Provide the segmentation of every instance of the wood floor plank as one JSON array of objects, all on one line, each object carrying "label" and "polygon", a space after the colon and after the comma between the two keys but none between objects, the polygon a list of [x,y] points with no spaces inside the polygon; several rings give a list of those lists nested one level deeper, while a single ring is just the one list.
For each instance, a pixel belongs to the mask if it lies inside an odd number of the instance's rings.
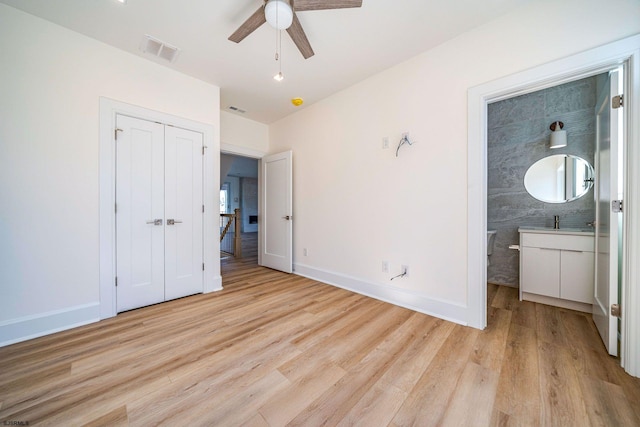
[{"label": "wood floor plank", "polygon": [[440,425],[456,427],[459,426],[488,426],[492,418],[494,402],[496,394],[499,376],[499,371],[481,366],[473,362],[467,363],[453,394]]},{"label": "wood floor plank", "polygon": [[[125,425],[142,426],[163,424],[268,426],[293,425],[361,425],[365,426],[452,425],[534,426],[547,425],[638,425],[640,418],[640,379],[627,376],[616,359],[607,355],[589,315],[518,300],[517,289],[488,286],[488,327],[481,331],[448,322],[298,276],[260,267],[256,265],[257,253],[253,248],[243,258],[222,260],[223,291],[202,295],[196,295],[127,312],[97,323],[0,348],[0,421],[28,421],[30,425]],[[254,233],[247,247],[258,247]]]},{"label": "wood floor plank", "polygon": [[494,406],[498,410],[517,420],[527,421],[532,425],[540,425],[540,372],[538,367],[537,342],[535,330],[511,323],[503,363],[500,374],[496,399]]},{"label": "wood floor plank", "polygon": [[498,289],[492,301],[491,306],[493,307],[511,311],[514,306],[518,305],[518,289],[516,288],[505,286],[498,286]]},{"label": "wood floor plank", "polygon": [[121,426],[128,426],[128,419],[126,406],[121,406],[87,423],[83,424],[83,427]]},{"label": "wood floor plank", "polygon": [[379,381],[378,383],[368,390],[349,412],[347,412],[337,425],[338,427],[356,426],[367,427],[379,425],[384,426],[390,423],[405,400],[409,393],[383,381]]},{"label": "wood floor plank", "polygon": [[[405,401],[392,421],[398,425],[406,425],[435,426],[439,425],[468,360],[479,331],[456,325]],[[452,357],[455,353],[456,357]]]},{"label": "wood floor plank", "polygon": [[[640,426],[640,419],[633,410],[631,405],[624,393],[623,389],[619,386],[600,380],[591,378],[583,375],[579,375],[580,389],[585,401],[585,406],[592,426]],[[637,406],[640,402],[635,402]]]},{"label": "wood floor plank", "polygon": [[377,381],[391,363],[395,355],[378,350],[373,350],[367,357],[351,369],[341,380],[315,400],[289,423],[293,426],[316,425],[335,425],[347,414]]},{"label": "wood floor plank", "polygon": [[499,285],[488,283],[487,286],[487,306],[492,306],[492,303],[495,296],[499,288]]},{"label": "wood floor plank", "polygon": [[289,370],[291,386],[282,390],[266,402],[258,411],[270,426],[284,426],[292,420],[308,406],[338,382],[345,375],[346,371],[328,360],[324,360],[324,363],[311,363],[304,367],[304,372],[296,371],[293,376]]},{"label": "wood floor plank", "polygon": [[538,339],[545,342],[555,344],[559,346],[566,346],[570,343],[565,335],[565,329],[562,323],[561,310],[557,309],[554,307],[542,304],[536,304],[536,331]]},{"label": "wood floor plank", "polygon": [[[408,322],[398,329],[398,336],[381,344],[378,349],[389,352],[396,346],[399,338],[406,339],[407,335],[412,337],[408,343],[403,345],[405,349],[398,355],[393,363],[382,377],[380,381],[393,386],[408,393],[413,390],[417,382],[421,377],[455,327],[452,323],[416,313],[414,322]],[[407,330],[403,329],[406,324]]]},{"label": "wood floor plank", "polygon": [[571,359],[566,349],[554,344],[544,341],[538,341],[538,352],[540,375],[541,412],[541,421],[543,425],[552,426],[567,426],[571,425],[582,426],[589,424],[589,418],[587,414],[583,395],[580,390],[580,383],[576,373],[571,363]]},{"label": "wood floor plank", "polygon": [[537,320],[536,303],[528,301],[516,301],[511,306],[511,320],[512,322],[531,329],[536,329],[537,325]]},{"label": "wood floor plank", "polygon": [[480,333],[474,347],[470,360],[482,366],[499,373],[502,366],[511,319],[511,312],[507,310],[492,307],[488,307],[488,317],[487,328]]}]

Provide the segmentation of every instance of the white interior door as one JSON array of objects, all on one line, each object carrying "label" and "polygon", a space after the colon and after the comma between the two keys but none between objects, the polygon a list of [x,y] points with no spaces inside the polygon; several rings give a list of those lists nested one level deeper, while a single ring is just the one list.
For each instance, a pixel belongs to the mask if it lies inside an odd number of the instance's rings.
[{"label": "white interior door", "polygon": [[612,316],[610,310],[612,304],[618,303],[618,252],[619,238],[618,225],[622,219],[620,213],[611,213],[611,201],[620,198],[622,181],[619,178],[619,150],[618,137],[619,133],[618,110],[611,107],[611,96],[618,94],[619,72],[610,72],[609,80],[599,95],[596,107],[596,120],[597,128],[595,162],[596,177],[595,186],[596,207],[595,240],[595,278],[593,312],[593,318],[595,323],[609,354],[616,356],[618,351],[617,317]]},{"label": "white interior door", "polygon": [[202,178],[202,157],[203,135],[197,132],[167,126],[165,132],[165,291],[165,299],[167,300],[203,292],[203,273],[202,269],[203,251]]},{"label": "white interior door", "polygon": [[116,224],[117,312],[164,301],[164,126],[156,123],[118,115],[116,121],[119,132],[116,147],[116,203],[117,207]]},{"label": "white interior door", "polygon": [[288,273],[292,273],[292,152],[290,151],[264,157],[261,161],[261,181],[262,197],[261,216],[262,221],[260,226],[261,234],[261,265]]},{"label": "white interior door", "polygon": [[202,210],[203,190],[203,134],[140,119],[118,115],[116,121],[119,131],[116,146],[116,274],[117,278],[116,305],[119,312],[197,293],[203,292],[203,214]]}]

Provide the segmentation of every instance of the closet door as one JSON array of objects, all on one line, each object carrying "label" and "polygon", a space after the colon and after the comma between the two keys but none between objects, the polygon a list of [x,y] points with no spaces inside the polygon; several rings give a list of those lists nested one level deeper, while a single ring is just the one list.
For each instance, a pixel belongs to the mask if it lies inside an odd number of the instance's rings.
[{"label": "closet door", "polygon": [[118,115],[115,121],[119,130],[116,142],[116,230],[117,312],[165,301],[164,273],[164,156],[164,126],[156,123],[124,116]]},{"label": "closet door", "polygon": [[174,127],[166,126],[165,131],[165,216],[166,220],[165,231],[165,299],[172,299],[203,292],[203,271],[202,266],[203,256],[202,169],[203,157],[202,153],[203,135],[200,133]]}]

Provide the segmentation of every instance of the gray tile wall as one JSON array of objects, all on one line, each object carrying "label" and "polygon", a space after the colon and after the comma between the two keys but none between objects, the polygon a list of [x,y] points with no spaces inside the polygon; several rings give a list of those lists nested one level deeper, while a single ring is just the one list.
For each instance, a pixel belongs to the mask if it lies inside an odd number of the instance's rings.
[{"label": "gray tile wall", "polygon": [[[526,225],[553,227],[553,216],[559,214],[561,227],[582,227],[594,219],[595,211],[593,189],[580,199],[571,202],[559,204],[541,202],[529,195],[524,186],[524,176],[529,166],[540,159],[553,154],[572,154],[583,158],[593,165],[595,141],[596,76],[490,104],[488,108],[488,199],[487,203],[488,229],[497,231],[493,252],[488,269],[488,281],[492,283],[515,286],[519,284],[519,251],[507,249],[509,245],[519,243],[518,227]],[[567,147],[551,150],[549,146],[550,124],[558,120],[563,122],[568,141]]]}]

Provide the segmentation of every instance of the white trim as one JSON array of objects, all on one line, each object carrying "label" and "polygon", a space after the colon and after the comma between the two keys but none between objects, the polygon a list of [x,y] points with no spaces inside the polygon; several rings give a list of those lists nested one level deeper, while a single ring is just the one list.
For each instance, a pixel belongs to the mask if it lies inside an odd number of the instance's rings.
[{"label": "white trim", "polygon": [[486,271],[487,147],[486,128],[488,103],[535,91],[613,69],[627,61],[631,69],[628,82],[629,94],[625,94],[627,121],[627,173],[625,183],[625,220],[623,280],[623,300],[624,304],[622,338],[623,347],[622,364],[631,375],[640,375],[640,282],[640,265],[634,261],[640,258],[640,226],[637,216],[640,200],[640,189],[632,186],[640,180],[640,132],[638,128],[640,109],[639,99],[640,79],[638,62],[640,57],[640,34],[484,84],[470,89],[468,95],[468,198],[467,222],[468,249],[467,268],[468,322],[470,326],[482,329],[486,326],[487,317],[486,306]]},{"label": "white trim", "polygon": [[624,154],[625,159],[624,196],[623,251],[623,288],[621,297],[622,313],[622,331],[621,364],[629,374],[640,378],[640,266],[638,262],[640,258],[640,205],[640,41],[636,41],[634,54],[629,58],[625,71],[627,92],[624,96],[625,104],[623,111],[626,115],[625,120],[627,145],[623,148],[627,150]]},{"label": "white trim", "polygon": [[465,319],[467,310],[465,306],[448,301],[431,298],[409,290],[372,283],[353,277],[301,264],[295,262],[294,267],[295,274],[325,283],[360,294],[429,315],[460,324],[466,325]]},{"label": "white trim", "polygon": [[[205,206],[204,221],[204,260],[205,266],[203,292],[206,293],[222,289],[222,279],[219,273],[219,242],[217,238],[219,194],[219,155],[220,149],[219,136],[212,125],[202,123],[106,98],[101,96],[99,114],[100,121],[99,152],[100,226],[100,270],[99,274],[100,290],[100,319],[116,316],[116,304],[114,280],[115,274],[115,157],[114,134],[116,115],[120,114],[162,123],[202,133],[204,137],[205,154],[203,167],[204,191],[203,202]],[[218,269],[212,268],[216,264]],[[218,274],[211,273],[217,270]]]},{"label": "white trim", "polygon": [[5,340],[0,343],[0,347],[50,334],[95,322],[100,320],[100,311],[99,302],[91,303],[49,312],[12,319],[0,323],[0,334]]},{"label": "white trim", "polygon": [[220,152],[223,153],[236,155],[258,159],[260,159],[268,153],[244,147],[226,143],[221,143],[220,148]]}]

